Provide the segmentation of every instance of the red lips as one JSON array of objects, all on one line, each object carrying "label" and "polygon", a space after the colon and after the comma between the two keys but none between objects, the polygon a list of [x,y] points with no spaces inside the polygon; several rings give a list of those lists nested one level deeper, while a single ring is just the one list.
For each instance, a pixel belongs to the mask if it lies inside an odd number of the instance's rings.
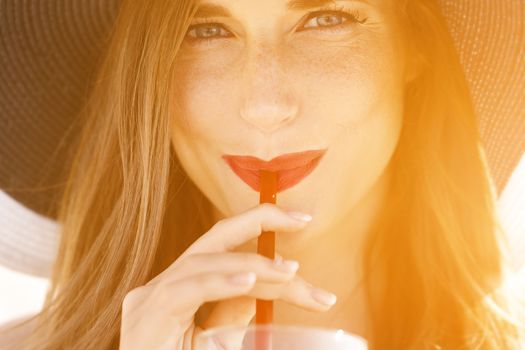
[{"label": "red lips", "polygon": [[223,155],[223,158],[235,173],[248,185],[257,192],[260,192],[259,170],[262,169],[274,171],[278,172],[278,192],[284,191],[298,183],[313,171],[326,151],[327,150],[311,150],[309,151],[285,154],[273,159],[268,162],[252,156],[243,156]]}]

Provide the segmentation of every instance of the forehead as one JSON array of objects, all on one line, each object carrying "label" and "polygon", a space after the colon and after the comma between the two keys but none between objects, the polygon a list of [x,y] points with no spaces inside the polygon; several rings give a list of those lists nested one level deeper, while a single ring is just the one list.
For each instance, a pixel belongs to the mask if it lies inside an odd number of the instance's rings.
[{"label": "forehead", "polygon": [[236,10],[242,10],[255,11],[263,9],[272,9],[279,12],[286,11],[302,11],[315,8],[323,7],[331,4],[352,3],[356,3],[365,4],[369,6],[376,6],[377,0],[266,0],[262,1],[258,0],[199,0],[197,3],[198,9],[195,16],[196,18],[203,17],[234,17]]}]

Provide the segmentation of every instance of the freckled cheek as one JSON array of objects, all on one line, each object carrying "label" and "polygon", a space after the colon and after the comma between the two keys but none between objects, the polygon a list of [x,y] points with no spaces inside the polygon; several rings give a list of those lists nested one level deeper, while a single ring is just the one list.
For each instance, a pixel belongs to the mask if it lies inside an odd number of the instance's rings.
[{"label": "freckled cheek", "polygon": [[[335,123],[356,124],[362,122],[385,89],[392,89],[391,81],[392,71],[391,56],[378,40],[371,44],[363,39],[352,42],[323,42],[319,40],[304,41],[287,47],[279,57],[285,77],[286,88],[294,94],[301,105],[301,119],[310,117],[320,123],[319,115],[323,115],[323,128]],[[182,88],[178,96],[182,114],[193,133],[217,133],[216,125],[227,123],[233,128],[241,123],[236,122],[242,91],[241,73],[242,69],[241,50],[214,50],[212,56],[200,55],[181,63],[178,67],[176,78]]]},{"label": "freckled cheek", "polygon": [[323,115],[324,120],[339,124],[343,123],[347,124],[358,123],[367,116],[367,113],[377,101],[380,90],[385,88],[385,78],[377,58],[372,57],[370,53],[358,47],[326,47],[310,50],[307,55],[303,49],[302,54],[294,57],[295,64],[289,70],[290,74],[296,78],[295,86],[301,91],[301,99],[304,105],[304,110],[313,115]]},{"label": "freckled cheek", "polygon": [[178,108],[177,118],[183,118],[181,125],[185,127],[195,136],[203,136],[208,137],[214,133],[219,132],[221,128],[216,127],[224,123],[229,123],[228,118],[235,118],[235,108],[232,96],[233,85],[236,84],[231,78],[233,77],[230,72],[226,72],[230,68],[222,68],[212,69],[208,66],[196,62],[193,64],[187,64],[178,68],[175,78],[179,87],[175,98]]}]

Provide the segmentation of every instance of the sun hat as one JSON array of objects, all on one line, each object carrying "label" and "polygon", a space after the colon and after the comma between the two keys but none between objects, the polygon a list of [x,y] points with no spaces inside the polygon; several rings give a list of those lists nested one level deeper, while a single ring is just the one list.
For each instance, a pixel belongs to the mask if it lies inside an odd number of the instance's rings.
[{"label": "sun hat", "polygon": [[[57,246],[59,228],[55,221],[58,200],[64,184],[67,161],[72,153],[72,145],[79,132],[77,116],[88,93],[91,80],[109,42],[112,27],[121,1],[111,0],[0,0],[0,260],[0,264],[16,270],[39,276],[48,276]],[[480,132],[494,187],[499,195],[523,154],[525,145],[525,0],[438,0],[451,34],[466,76],[479,120]]]}]

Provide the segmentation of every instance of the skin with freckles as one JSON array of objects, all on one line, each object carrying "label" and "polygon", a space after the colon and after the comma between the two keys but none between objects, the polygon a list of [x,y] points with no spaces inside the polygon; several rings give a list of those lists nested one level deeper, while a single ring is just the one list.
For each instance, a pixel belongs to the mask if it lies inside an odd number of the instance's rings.
[{"label": "skin with freckles", "polygon": [[[301,263],[300,273],[307,280],[334,292],[339,298],[339,303],[328,313],[320,315],[278,304],[275,313],[276,321],[293,323],[299,317],[307,323],[337,326],[365,334],[365,313],[359,295],[359,245],[382,203],[389,184],[389,161],[396,147],[402,124],[404,85],[407,79],[403,51],[395,21],[386,2],[337,1],[327,9],[289,10],[284,0],[252,1],[218,0],[212,2],[230,11],[231,17],[207,17],[207,25],[194,18],[178,56],[175,75],[180,87],[173,98],[178,112],[174,119],[172,131],[173,148],[189,177],[214,205],[214,220],[235,215],[258,203],[259,194],[241,181],[221,158],[222,154],[251,155],[267,161],[282,154],[315,149],[327,149],[326,154],[315,170],[298,184],[277,195],[277,204],[285,209],[305,212],[313,216],[312,222],[292,239],[277,236],[276,249],[283,257],[297,260]],[[351,319],[342,308],[353,310]],[[244,249],[253,251],[253,244]]]},{"label": "skin with freckles", "polygon": [[[439,0],[123,0],[107,51],[79,119],[84,123],[59,206],[60,242],[49,293],[33,328],[17,340],[15,349],[147,349],[192,347],[193,337],[204,329],[227,325],[245,325],[254,319],[255,298],[273,300],[275,323],[340,328],[365,337],[373,349],[403,350],[414,349],[523,349],[522,328],[515,320],[520,317],[522,301],[506,291],[505,233],[498,229],[497,208],[480,142],[474,103],[444,15],[449,7]],[[287,153],[318,149],[327,150],[317,167],[302,182],[277,194],[276,206],[259,206],[259,194],[244,183],[224,161],[223,155],[255,156],[266,161]],[[257,255],[253,239],[264,229],[276,232],[276,254],[300,264],[273,264]],[[314,220],[299,224],[281,209],[307,212]],[[322,290],[336,293],[336,304],[321,302]]]}]

